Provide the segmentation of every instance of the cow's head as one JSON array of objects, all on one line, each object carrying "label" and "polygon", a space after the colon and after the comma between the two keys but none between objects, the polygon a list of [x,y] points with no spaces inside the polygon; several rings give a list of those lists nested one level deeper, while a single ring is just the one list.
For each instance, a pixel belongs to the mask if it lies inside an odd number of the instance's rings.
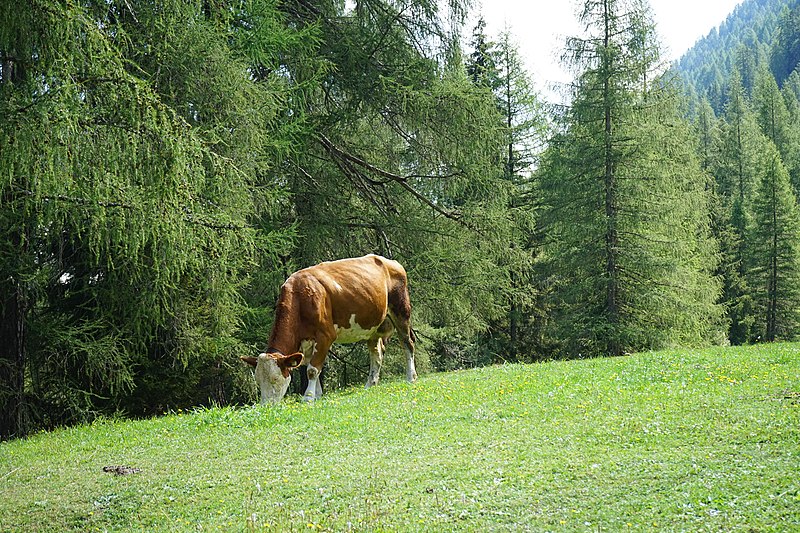
[{"label": "cow's head", "polygon": [[285,355],[274,353],[263,353],[256,357],[240,357],[245,362],[255,368],[255,378],[260,388],[261,394],[261,404],[276,404],[284,397],[291,381],[290,375],[291,371],[302,363],[304,357],[300,352],[289,355]]}]

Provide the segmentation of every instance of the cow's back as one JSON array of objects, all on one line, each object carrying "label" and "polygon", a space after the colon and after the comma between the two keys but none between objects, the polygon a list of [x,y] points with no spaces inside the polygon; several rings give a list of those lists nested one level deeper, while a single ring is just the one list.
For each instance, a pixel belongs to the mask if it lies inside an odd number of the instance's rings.
[{"label": "cow's back", "polygon": [[364,329],[376,327],[385,319],[388,309],[389,295],[399,290],[406,291],[406,272],[398,262],[375,255],[369,255],[364,257],[326,262],[300,270],[291,276],[287,282],[303,304],[302,314],[308,319],[323,322],[330,321],[339,328],[351,328],[354,320]]}]

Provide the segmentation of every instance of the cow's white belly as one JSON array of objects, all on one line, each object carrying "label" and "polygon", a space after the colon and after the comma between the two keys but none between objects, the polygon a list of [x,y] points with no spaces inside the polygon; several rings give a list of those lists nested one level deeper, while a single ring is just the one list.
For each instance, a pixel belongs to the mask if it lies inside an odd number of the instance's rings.
[{"label": "cow's white belly", "polygon": [[357,323],[355,313],[350,318],[350,325],[347,327],[340,327],[337,325],[333,325],[337,335],[335,342],[340,344],[353,343],[366,340],[374,336],[378,328],[377,326],[370,329],[364,329]]}]

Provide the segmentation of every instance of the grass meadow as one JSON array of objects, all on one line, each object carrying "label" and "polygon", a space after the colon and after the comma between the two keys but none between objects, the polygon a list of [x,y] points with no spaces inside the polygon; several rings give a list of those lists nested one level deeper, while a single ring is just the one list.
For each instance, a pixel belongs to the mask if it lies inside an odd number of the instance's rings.
[{"label": "grass meadow", "polygon": [[[330,394],[311,406],[289,399],[277,407],[213,408],[136,421],[107,420],[0,444],[0,531],[614,531],[800,531],[800,344],[779,344],[635,354],[627,357],[502,366],[422,376],[415,386],[391,380],[369,390],[352,389]],[[104,471],[104,467],[122,465],[140,470],[123,476]]]}]

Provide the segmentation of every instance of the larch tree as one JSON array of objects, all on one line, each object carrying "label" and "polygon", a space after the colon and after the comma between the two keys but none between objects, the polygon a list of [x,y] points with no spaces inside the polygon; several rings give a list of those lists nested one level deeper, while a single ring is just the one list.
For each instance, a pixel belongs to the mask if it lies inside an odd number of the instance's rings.
[{"label": "larch tree", "polygon": [[788,148],[789,138],[788,139],[789,114],[786,103],[775,79],[766,66],[762,65],[757,74],[752,101],[757,121],[764,135],[784,154]]},{"label": "larch tree", "polygon": [[[20,435],[33,428],[84,420],[99,412],[140,414],[217,398],[210,383],[225,374],[238,342],[234,336],[242,312],[240,291],[255,258],[287,236],[286,228],[267,235],[252,224],[262,216],[276,187],[258,181],[276,160],[269,157],[282,138],[266,134],[279,116],[273,103],[282,96],[280,73],[269,83],[257,83],[253,63],[236,39],[245,38],[238,14],[206,4],[89,1],[77,3],[38,0],[21,4],[5,2],[0,9],[0,167],[4,176],[0,184],[0,281],[3,301],[0,310],[0,437]],[[280,21],[281,14],[260,2],[262,16]],[[279,72],[278,62],[263,67]],[[251,50],[259,48],[254,35]]]},{"label": "larch tree", "polygon": [[646,1],[593,0],[585,2],[579,18],[590,35],[568,40],[566,56],[578,71],[571,108],[566,115],[563,131],[554,138],[541,168],[541,191],[546,207],[547,252],[553,267],[557,313],[555,320],[567,353],[619,355],[630,351],[681,344],[699,344],[719,339],[720,309],[715,303],[720,288],[712,275],[715,264],[715,246],[710,234],[707,180],[696,157],[689,128],[680,111],[678,94],[663,76],[653,26]]},{"label": "larch tree", "polygon": [[[505,241],[512,225],[505,209],[509,192],[502,179],[503,124],[491,95],[470,83],[460,58],[457,37],[467,2],[455,1],[446,5],[429,0],[402,5],[386,1],[356,2],[349,6],[338,2],[285,2],[280,5],[293,27],[317,29],[318,55],[325,72],[319,83],[307,89],[303,112],[313,126],[301,153],[286,162],[286,183],[292,199],[286,222],[295,224],[300,235],[288,269],[342,256],[376,252],[401,260],[408,269],[417,324],[429,324],[430,330],[420,329],[441,362],[451,357],[445,353],[460,352],[476,331],[486,330],[489,319],[502,314],[506,277],[496,274],[496,251]],[[304,77],[304,68],[288,67],[288,77],[299,82]]]},{"label": "larch tree", "polygon": [[728,84],[727,104],[722,115],[719,166],[714,172],[720,192],[732,203],[737,201],[743,202],[752,195],[756,183],[757,155],[763,146],[763,136],[759,130],[758,121],[749,101],[737,70],[734,70]]}]

